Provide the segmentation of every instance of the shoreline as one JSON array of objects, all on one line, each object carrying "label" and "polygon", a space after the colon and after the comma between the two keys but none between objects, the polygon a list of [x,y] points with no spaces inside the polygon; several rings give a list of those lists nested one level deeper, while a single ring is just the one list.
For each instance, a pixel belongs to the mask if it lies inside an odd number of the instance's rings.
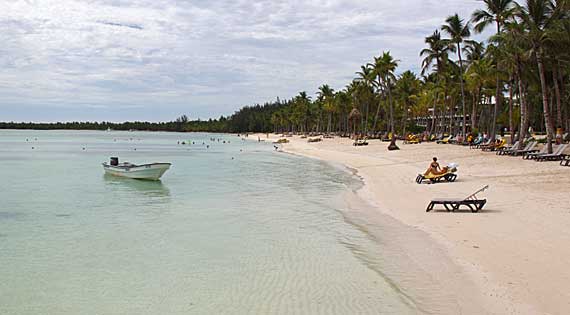
[{"label": "shoreline", "polygon": [[[369,147],[353,147],[350,140],[341,138],[329,139],[316,143],[307,143],[306,139],[293,137],[289,143],[282,146],[283,151],[342,165],[351,170],[355,170],[365,185],[356,193],[374,208],[368,219],[384,214],[412,229],[417,229],[427,234],[461,270],[462,275],[475,284],[482,305],[488,314],[565,314],[570,308],[570,273],[566,268],[570,261],[570,250],[566,249],[570,238],[567,227],[570,223],[570,197],[565,189],[570,181],[570,173],[556,163],[538,163],[511,157],[506,157],[454,145],[438,145],[431,143],[416,145],[400,145],[401,151],[391,152],[386,151],[387,142],[371,141]],[[481,196],[489,201],[485,209],[479,213],[464,212],[450,213],[440,211],[425,213],[425,207],[430,199],[437,197],[464,197],[488,183],[492,188]],[[414,182],[414,177],[425,169],[432,156],[438,156],[443,163],[459,162],[459,180],[455,183],[443,183],[432,185],[419,185]],[[273,134],[267,139],[265,134],[249,136],[272,141],[280,138]],[[445,273],[435,270],[436,277],[446,277]]]}]

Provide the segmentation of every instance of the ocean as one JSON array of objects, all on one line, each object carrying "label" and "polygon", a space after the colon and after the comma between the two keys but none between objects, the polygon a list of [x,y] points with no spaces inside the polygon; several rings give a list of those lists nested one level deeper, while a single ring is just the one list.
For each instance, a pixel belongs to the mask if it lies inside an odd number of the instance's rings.
[{"label": "ocean", "polygon": [[[381,246],[361,228],[349,220],[344,194],[358,189],[363,183],[347,170],[314,160],[275,151],[272,143],[244,140],[234,135],[183,133],[99,131],[36,131],[2,130],[0,137],[0,314],[416,314],[418,305],[376,266],[372,269],[367,249]],[[157,182],[134,180],[105,176],[101,164],[112,156],[135,163],[172,162],[172,168]]]}]

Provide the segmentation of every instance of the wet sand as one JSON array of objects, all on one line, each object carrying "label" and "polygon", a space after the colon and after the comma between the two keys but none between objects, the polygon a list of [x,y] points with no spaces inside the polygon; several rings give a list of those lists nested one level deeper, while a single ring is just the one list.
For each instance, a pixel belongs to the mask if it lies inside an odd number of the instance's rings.
[{"label": "wet sand", "polygon": [[[491,314],[566,314],[570,309],[570,227],[570,168],[564,168],[553,162],[524,161],[519,157],[505,157],[460,146],[429,143],[410,145],[399,143],[400,151],[387,152],[387,144],[373,139],[367,147],[354,147],[349,139],[336,138],[308,144],[306,139],[294,137],[282,147],[284,151],[343,165],[354,170],[366,184],[357,192],[372,208],[361,211],[361,223],[374,226],[374,220],[385,221],[382,217],[387,215],[405,226],[419,231],[436,244],[440,250],[418,253],[417,239],[408,237],[397,240],[408,256],[418,256],[435,281],[450,292],[459,291],[456,298],[462,314],[480,313],[479,307]],[[489,200],[481,213],[436,211],[427,213],[425,209],[430,199],[439,197],[464,198],[485,185],[491,188],[480,196]],[[416,184],[414,180],[418,173],[425,171],[433,156],[437,156],[442,165],[453,162],[460,164],[456,183]],[[270,141],[279,137],[270,134]],[[260,135],[261,139],[269,140],[265,135]],[[458,297],[465,293],[465,300]]]}]

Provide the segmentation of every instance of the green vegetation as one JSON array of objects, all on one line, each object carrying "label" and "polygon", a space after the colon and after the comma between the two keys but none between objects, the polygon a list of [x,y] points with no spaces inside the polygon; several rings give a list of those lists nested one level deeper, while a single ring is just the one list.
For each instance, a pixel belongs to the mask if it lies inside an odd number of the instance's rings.
[{"label": "green vegetation", "polygon": [[39,123],[31,123],[0,122],[0,129],[24,129],[47,130],[105,130],[109,129],[116,130],[129,130],[187,132],[225,132],[227,129],[227,119],[223,117],[216,120],[207,120],[203,121],[199,120],[193,121],[189,121],[187,117],[184,115],[171,122],[162,122],[158,123],[148,122],[141,122],[137,121],[133,122],[116,123],[106,122],[93,122]]},{"label": "green vegetation", "polygon": [[[403,135],[409,132],[416,132],[464,134],[476,131],[489,134],[493,139],[498,131],[507,128],[511,135],[525,136],[529,127],[546,133],[550,144],[553,140],[556,128],[570,129],[570,0],[526,0],[520,3],[510,0],[482,0],[483,8],[475,11],[470,19],[454,14],[449,16],[436,31],[425,38],[426,47],[420,53],[422,60],[421,77],[409,71],[398,72],[398,60],[387,51],[374,58],[355,73],[355,78],[342,89],[337,91],[325,84],[318,88],[314,100],[305,91],[286,101],[279,100],[261,105],[244,107],[229,117],[206,121],[190,121],[184,116],[173,122],[163,123],[136,122],[119,124],[101,123],[37,124],[0,123],[0,128],[77,129],[127,129],[181,131],[330,133],[378,135],[389,133]],[[471,33],[481,33],[490,27],[497,31],[485,42],[470,40]]]}]

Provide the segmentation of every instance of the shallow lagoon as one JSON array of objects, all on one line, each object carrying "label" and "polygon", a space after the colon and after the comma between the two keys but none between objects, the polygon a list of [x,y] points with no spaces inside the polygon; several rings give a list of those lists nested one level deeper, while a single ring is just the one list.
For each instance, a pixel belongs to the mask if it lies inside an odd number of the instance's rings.
[{"label": "shallow lagoon", "polygon": [[[4,178],[0,189],[0,314],[109,314],[304,313],[311,314],[386,313],[400,314],[417,312],[416,306],[392,283],[366,264],[366,252],[354,249],[376,247],[366,234],[345,220],[342,194],[360,184],[350,173],[323,163],[274,151],[270,143],[247,141],[228,135],[130,132],[62,131],[0,131],[0,170]],[[134,163],[155,162],[172,162],[173,166],[158,183],[103,176],[102,165],[111,155]],[[178,141],[195,141],[190,145],[178,145]],[[212,137],[223,140],[211,142]]]}]

